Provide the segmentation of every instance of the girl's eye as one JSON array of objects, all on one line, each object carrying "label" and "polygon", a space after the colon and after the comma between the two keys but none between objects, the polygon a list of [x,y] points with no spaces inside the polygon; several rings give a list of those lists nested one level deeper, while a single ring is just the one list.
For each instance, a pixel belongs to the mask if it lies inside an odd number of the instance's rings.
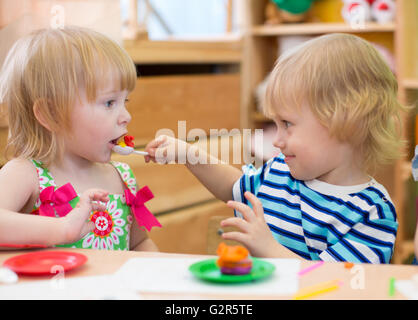
[{"label": "girl's eye", "polygon": [[110,108],[111,107],[114,105],[115,101],[116,100],[110,100],[105,102],[105,106]]}]

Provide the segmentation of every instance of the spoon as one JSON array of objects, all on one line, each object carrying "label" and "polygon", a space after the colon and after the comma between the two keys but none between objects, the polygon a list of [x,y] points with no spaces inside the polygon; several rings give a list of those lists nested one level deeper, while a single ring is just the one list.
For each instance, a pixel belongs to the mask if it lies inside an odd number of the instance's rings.
[{"label": "spoon", "polygon": [[135,154],[144,155],[148,155],[148,152],[140,151],[138,151],[133,148],[128,146],[124,147],[123,147],[119,145],[116,145],[111,149],[115,152],[121,155],[128,155],[133,153]]}]

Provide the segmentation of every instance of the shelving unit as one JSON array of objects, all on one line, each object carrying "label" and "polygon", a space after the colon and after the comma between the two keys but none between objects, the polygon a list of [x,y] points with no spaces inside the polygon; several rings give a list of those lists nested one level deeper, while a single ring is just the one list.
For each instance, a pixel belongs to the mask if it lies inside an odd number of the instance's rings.
[{"label": "shelving unit", "polygon": [[[418,88],[418,0],[397,0],[397,13],[395,22],[382,25],[375,23],[366,23],[363,29],[352,29],[349,24],[344,23],[339,13],[343,2],[339,0],[326,0],[314,2],[313,15],[306,23],[270,25],[265,25],[264,11],[267,0],[247,0],[246,19],[247,23],[245,32],[242,71],[242,103],[241,117],[244,128],[257,128],[269,121],[258,111],[256,106],[255,89],[264,79],[272,69],[277,56],[278,48],[278,38],[283,36],[302,35],[316,36],[335,32],[352,33],[383,45],[389,49],[395,57],[399,87],[399,98],[402,103],[410,105],[416,101]],[[405,230],[405,225],[413,212],[407,211],[407,181],[411,174],[405,171],[410,171],[409,160],[412,156],[412,151],[416,143],[411,138],[413,132],[412,117],[414,121],[416,111],[411,115],[405,115],[403,119],[404,127],[404,136],[411,141],[406,158],[398,160],[395,164],[382,168],[375,177],[380,182],[387,188],[397,208],[398,218],[400,224],[392,263],[402,263],[413,251],[413,246]],[[336,16],[332,19],[323,19],[322,11],[328,9]]]},{"label": "shelving unit", "polygon": [[[398,244],[397,248],[398,252],[394,260],[400,262],[414,251],[413,237],[408,237],[406,224],[411,216],[416,216],[415,199],[417,195],[412,199],[408,188],[416,189],[416,182],[411,181],[410,175],[401,174],[405,168],[411,168],[409,160],[413,158],[415,146],[418,142],[415,136],[414,123],[417,112],[418,103],[418,42],[417,38],[418,30],[418,0],[397,0],[397,8],[395,41],[396,49],[396,60],[398,68],[399,99],[405,104],[414,107],[410,114],[404,116],[403,120],[404,124],[404,137],[409,140],[408,152],[406,158],[397,162],[397,171],[400,177],[404,177],[396,179],[396,185],[399,192],[399,203],[401,211],[398,213],[399,219],[403,223],[400,228],[398,234]],[[412,227],[417,225],[415,221]]]},{"label": "shelving unit", "polygon": [[[251,30],[251,34],[255,36],[267,36],[290,35],[301,35],[306,34],[308,35],[330,33],[345,32],[353,32],[353,29],[347,24],[342,22],[330,23],[317,23],[308,22],[304,23],[275,25],[262,25],[254,26]],[[393,32],[395,29],[395,23],[390,23],[382,25],[375,23],[367,23],[363,28],[355,29],[355,32],[363,33],[378,32]]]},{"label": "shelving unit", "polygon": [[124,40],[124,47],[136,63],[141,65],[146,64],[156,64],[203,63],[240,63],[242,48],[241,37],[231,36],[202,39],[173,39],[161,41],[153,41],[140,39],[136,40]]}]

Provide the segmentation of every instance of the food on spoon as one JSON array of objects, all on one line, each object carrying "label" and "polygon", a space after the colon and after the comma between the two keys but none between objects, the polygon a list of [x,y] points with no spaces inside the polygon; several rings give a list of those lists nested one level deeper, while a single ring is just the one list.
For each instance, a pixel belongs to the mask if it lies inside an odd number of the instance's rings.
[{"label": "food on spoon", "polygon": [[126,145],[127,146],[134,148],[134,137],[130,135],[125,135],[124,138],[124,142]]},{"label": "food on spoon", "polygon": [[130,135],[126,135],[122,138],[124,139],[120,141],[116,144],[122,147],[130,147],[134,148],[134,137]]}]

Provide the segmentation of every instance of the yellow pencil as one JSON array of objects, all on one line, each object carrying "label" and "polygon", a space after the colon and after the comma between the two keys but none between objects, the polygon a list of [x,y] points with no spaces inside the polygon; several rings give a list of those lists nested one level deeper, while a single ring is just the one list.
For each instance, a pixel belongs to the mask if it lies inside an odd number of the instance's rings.
[{"label": "yellow pencil", "polygon": [[339,280],[333,280],[325,282],[324,282],[308,287],[300,289],[293,298],[296,300],[306,299],[314,296],[329,292],[335,290],[339,288],[342,282]]}]

